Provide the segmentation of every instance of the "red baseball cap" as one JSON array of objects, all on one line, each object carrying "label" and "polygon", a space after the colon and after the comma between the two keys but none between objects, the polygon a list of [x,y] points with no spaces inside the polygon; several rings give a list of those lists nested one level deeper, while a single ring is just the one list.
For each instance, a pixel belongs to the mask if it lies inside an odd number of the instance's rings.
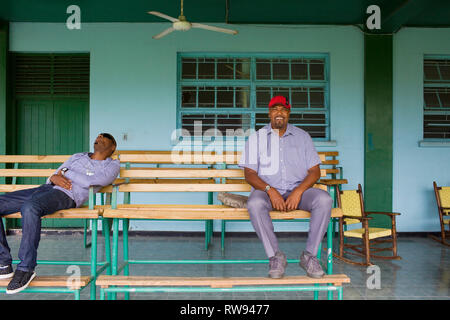
[{"label": "red baseball cap", "polygon": [[274,106],[281,105],[285,107],[286,108],[291,109],[291,105],[290,105],[288,100],[286,97],[282,96],[276,96],[272,98],[269,103],[269,108]]}]

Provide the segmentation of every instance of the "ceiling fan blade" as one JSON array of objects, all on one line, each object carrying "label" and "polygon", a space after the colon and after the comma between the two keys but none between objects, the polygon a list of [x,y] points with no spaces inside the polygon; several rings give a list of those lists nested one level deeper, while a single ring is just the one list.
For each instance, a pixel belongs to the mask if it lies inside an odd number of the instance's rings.
[{"label": "ceiling fan blade", "polygon": [[176,22],[180,20],[179,19],[171,17],[162,13],[154,11],[151,11],[147,13],[166,19],[172,22]]},{"label": "ceiling fan blade", "polygon": [[173,27],[169,27],[169,28],[158,34],[152,37],[154,39],[159,39],[174,31],[175,29]]},{"label": "ceiling fan blade", "polygon": [[221,28],[213,26],[201,24],[199,23],[191,23],[193,28],[199,28],[213,31],[226,33],[234,35],[238,33],[238,31],[229,29]]}]

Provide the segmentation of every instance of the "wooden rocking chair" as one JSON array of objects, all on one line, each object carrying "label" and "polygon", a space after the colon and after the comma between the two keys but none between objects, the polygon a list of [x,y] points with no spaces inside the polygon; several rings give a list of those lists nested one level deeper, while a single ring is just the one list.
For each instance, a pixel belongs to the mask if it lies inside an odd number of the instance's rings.
[{"label": "wooden rocking chair", "polygon": [[[370,258],[389,259],[402,259],[397,254],[397,240],[395,216],[400,215],[399,213],[381,212],[368,212],[364,210],[364,206],[362,189],[360,184],[358,184],[358,189],[354,190],[338,191],[337,196],[339,206],[342,210],[344,215],[339,220],[339,231],[340,237],[339,254],[334,253],[335,257],[348,263],[367,266],[372,265]],[[390,215],[392,224],[391,228],[373,228],[369,227],[369,220],[373,218],[368,216],[377,214]],[[362,239],[362,244],[350,244],[344,243],[344,237],[357,238]],[[356,255],[364,257],[362,262],[355,261],[345,257],[344,254]],[[362,228],[343,231],[350,224],[362,223]],[[392,250],[392,256],[384,256],[373,254],[388,250]],[[378,244],[380,243],[392,243],[392,247],[373,247],[372,244]],[[390,239],[378,239],[378,238],[390,237]],[[344,251],[346,247],[351,250]]]},{"label": "wooden rocking chair", "polygon": [[[447,246],[450,246],[450,241],[446,240],[446,236],[450,237],[450,204],[450,187],[446,186],[438,187],[435,181],[433,181],[434,190],[437,204],[440,222],[441,232],[441,236],[440,238],[430,234],[430,238],[439,242]],[[445,225],[448,225],[449,230],[445,231]]]}]

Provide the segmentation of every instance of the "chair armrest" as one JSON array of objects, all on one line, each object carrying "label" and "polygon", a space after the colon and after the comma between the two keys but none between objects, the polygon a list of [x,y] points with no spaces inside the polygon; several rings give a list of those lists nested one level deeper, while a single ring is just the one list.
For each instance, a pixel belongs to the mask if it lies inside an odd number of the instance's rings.
[{"label": "chair armrest", "polygon": [[128,184],[129,183],[125,181],[123,182],[112,184],[113,187],[117,187],[124,184]]},{"label": "chair armrest", "polygon": [[375,214],[381,214],[391,216],[396,216],[400,215],[400,213],[392,212],[370,212],[366,211],[364,212],[368,215]]}]

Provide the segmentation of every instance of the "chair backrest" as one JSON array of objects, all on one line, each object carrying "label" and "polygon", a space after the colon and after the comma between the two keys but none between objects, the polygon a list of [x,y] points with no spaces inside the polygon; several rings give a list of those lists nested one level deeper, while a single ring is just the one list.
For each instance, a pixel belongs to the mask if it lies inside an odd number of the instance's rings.
[{"label": "chair backrest", "polygon": [[442,209],[442,213],[446,215],[450,215],[450,187],[448,186],[440,186],[442,187],[437,186],[436,182],[433,182],[434,189],[438,208],[449,208],[447,209]]},{"label": "chair backrest", "polygon": [[[342,210],[344,215],[358,217],[364,217],[364,206],[362,193],[362,189],[360,184],[358,184],[358,190],[339,190],[338,195],[337,193],[338,199],[338,205]],[[359,223],[360,221],[356,219],[345,219],[347,224]]]}]

